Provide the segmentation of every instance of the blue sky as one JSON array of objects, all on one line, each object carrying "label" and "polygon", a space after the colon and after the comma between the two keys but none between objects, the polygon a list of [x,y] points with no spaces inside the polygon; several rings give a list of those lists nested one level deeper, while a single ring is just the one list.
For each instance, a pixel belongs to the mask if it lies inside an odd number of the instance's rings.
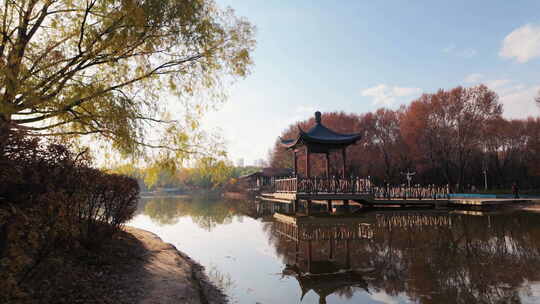
[{"label": "blue sky", "polygon": [[247,165],[267,156],[279,134],[291,123],[311,117],[315,110],[363,113],[382,107],[396,108],[413,100],[424,92],[433,92],[440,88],[450,88],[460,85],[468,87],[483,82],[498,93],[507,118],[521,118],[540,114],[540,109],[534,105],[533,98],[540,88],[540,1],[249,1],[217,0],[219,6],[231,6],[239,16],[244,16],[257,27],[257,47],[253,57],[255,63],[251,75],[228,88],[229,99],[217,112],[209,113],[204,122],[208,129],[219,131],[226,140],[230,158],[234,161],[243,158]]}]

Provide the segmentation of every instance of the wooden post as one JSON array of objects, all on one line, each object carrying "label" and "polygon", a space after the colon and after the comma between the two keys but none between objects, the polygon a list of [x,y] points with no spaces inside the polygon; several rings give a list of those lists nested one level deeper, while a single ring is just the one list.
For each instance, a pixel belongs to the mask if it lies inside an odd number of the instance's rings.
[{"label": "wooden post", "polygon": [[312,243],[311,239],[309,240],[308,241],[308,272],[310,272],[313,270],[311,269],[312,263]]},{"label": "wooden post", "polygon": [[296,199],[294,200],[293,201],[293,213],[297,213],[299,210],[299,201],[300,200]]},{"label": "wooden post", "polygon": [[334,257],[334,243],[333,236],[334,235],[330,234],[329,245],[330,249],[329,247],[329,258],[331,261]]},{"label": "wooden post", "polygon": [[306,146],[306,177],[310,178],[310,153],[309,148],[310,147]]},{"label": "wooden post", "polygon": [[343,207],[344,205],[345,212],[349,212],[349,200],[343,200]]},{"label": "wooden post", "polygon": [[350,262],[351,258],[350,257],[350,241],[348,237],[347,236],[346,243],[346,269],[349,269],[351,267]]},{"label": "wooden post", "polygon": [[329,170],[329,152],[326,152],[326,177],[330,177]]},{"label": "wooden post", "polygon": [[345,146],[342,150],[342,161],[343,159],[342,168],[342,173],[343,173],[342,177],[345,178],[346,174],[346,148]]},{"label": "wooden post", "polygon": [[296,150],[293,150],[293,168],[294,176],[297,176],[297,155]]},{"label": "wooden post", "polygon": [[332,213],[332,200],[327,200],[327,209],[329,213]]},{"label": "wooden post", "polygon": [[296,241],[296,245],[295,260],[295,264],[298,263],[299,255],[300,255],[299,248],[300,250],[299,245],[299,240],[297,237]]},{"label": "wooden post", "polygon": [[312,202],[311,200],[307,200],[306,207],[306,215],[310,215],[310,211],[312,206]]}]

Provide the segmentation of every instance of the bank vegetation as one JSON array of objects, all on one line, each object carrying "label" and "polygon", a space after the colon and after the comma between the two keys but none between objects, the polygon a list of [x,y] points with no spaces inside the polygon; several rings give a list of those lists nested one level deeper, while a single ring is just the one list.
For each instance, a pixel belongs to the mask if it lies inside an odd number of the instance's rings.
[{"label": "bank vegetation", "polygon": [[73,152],[64,145],[43,143],[38,139],[14,135],[9,137],[0,160],[0,302],[32,302],[32,299],[53,300],[57,291],[62,289],[50,285],[61,268],[68,267],[67,262],[83,262],[77,257],[99,254],[102,248],[134,214],[139,194],[139,188],[136,180],[126,176],[105,173],[92,167],[92,160],[85,151],[78,153]]}]

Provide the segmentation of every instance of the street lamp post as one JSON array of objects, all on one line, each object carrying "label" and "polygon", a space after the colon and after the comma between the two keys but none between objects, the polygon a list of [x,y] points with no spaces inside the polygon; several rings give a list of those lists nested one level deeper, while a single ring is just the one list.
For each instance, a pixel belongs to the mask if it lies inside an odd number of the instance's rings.
[{"label": "street lamp post", "polygon": [[[488,188],[487,174],[488,168],[486,157],[484,156],[482,163],[482,172],[484,176],[484,189],[487,190]],[[484,154],[486,153],[485,151]]]},{"label": "street lamp post", "polygon": [[484,187],[486,191],[488,188],[487,173],[488,169],[488,165],[487,152],[488,152],[487,145],[484,145],[483,150],[484,153],[482,161],[482,169],[484,177]]},{"label": "street lamp post", "polygon": [[487,174],[487,168],[484,167],[483,169],[485,189],[486,190],[488,189]]},{"label": "street lamp post", "polygon": [[402,175],[405,175],[408,183],[408,187],[410,188],[412,179],[412,175],[413,177],[416,173],[417,172],[412,172],[408,171],[405,173],[401,172]]}]

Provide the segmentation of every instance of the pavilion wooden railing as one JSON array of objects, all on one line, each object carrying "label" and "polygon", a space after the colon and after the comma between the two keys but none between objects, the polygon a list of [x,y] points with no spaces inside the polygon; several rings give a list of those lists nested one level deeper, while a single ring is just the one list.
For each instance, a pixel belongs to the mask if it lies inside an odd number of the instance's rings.
[{"label": "pavilion wooden railing", "polygon": [[449,195],[450,193],[448,185],[441,186],[437,185],[429,185],[425,186],[417,185],[410,186],[404,185],[388,185],[380,187],[372,187],[374,198],[381,199],[398,199],[403,200],[412,199],[416,200],[429,199],[449,199]]},{"label": "pavilion wooden railing", "polygon": [[372,239],[374,235],[374,227],[368,223],[342,224],[309,224],[302,224],[298,225],[278,220],[273,222],[273,232],[281,236],[297,241],[326,241],[331,240],[335,241],[348,240],[357,240]]},{"label": "pavilion wooden railing", "polygon": [[336,177],[293,177],[273,180],[272,192],[287,193],[308,193],[312,194],[323,193],[366,193],[373,194],[374,198],[379,199],[398,199],[403,200],[412,199],[416,200],[429,199],[449,199],[450,192],[448,185],[441,186],[435,185],[429,185],[425,186],[417,185],[412,186],[402,185],[395,185],[377,186],[373,185],[369,179],[357,177],[342,178]]},{"label": "pavilion wooden railing", "polygon": [[289,193],[296,193],[298,188],[297,186],[298,184],[298,178],[285,178],[283,179],[276,179],[273,184],[274,188],[274,192]]},{"label": "pavilion wooden railing", "polygon": [[308,178],[302,177],[293,177],[295,178],[278,179],[274,181],[274,191],[284,193],[371,193],[371,183],[368,179],[356,177],[343,178],[333,177],[312,177]]}]

